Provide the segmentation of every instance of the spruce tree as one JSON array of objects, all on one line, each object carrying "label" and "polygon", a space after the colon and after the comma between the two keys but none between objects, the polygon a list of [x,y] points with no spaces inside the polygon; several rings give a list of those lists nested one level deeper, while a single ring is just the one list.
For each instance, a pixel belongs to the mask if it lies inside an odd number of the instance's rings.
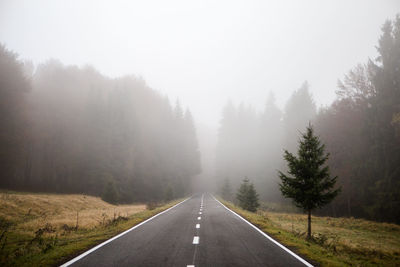
[{"label": "spruce tree", "polygon": [[246,177],[243,181],[238,190],[236,198],[237,198],[239,206],[244,209],[249,211],[254,212],[256,211],[259,205],[258,199],[258,195],[252,183],[250,183],[249,179]]},{"label": "spruce tree", "polygon": [[303,209],[308,215],[307,239],[311,239],[311,212],[316,209],[326,205],[336,197],[340,190],[334,188],[338,176],[331,177],[329,171],[329,167],[325,165],[329,155],[324,152],[326,146],[319,141],[319,137],[314,135],[314,131],[310,123],[299,142],[298,157],[285,150],[284,159],[287,161],[289,170],[288,169],[289,176],[279,171],[279,175],[281,180],[280,189],[284,197],[291,198],[296,206]]},{"label": "spruce tree", "polygon": [[242,183],[239,188],[236,195],[236,198],[238,202],[238,204],[241,208],[245,209],[246,205],[246,197],[249,183],[249,179],[246,177],[242,182]]},{"label": "spruce tree", "polygon": [[252,212],[256,212],[258,207],[259,207],[259,198],[257,193],[254,187],[253,183],[250,183],[248,188],[247,195],[247,210],[251,211]]}]

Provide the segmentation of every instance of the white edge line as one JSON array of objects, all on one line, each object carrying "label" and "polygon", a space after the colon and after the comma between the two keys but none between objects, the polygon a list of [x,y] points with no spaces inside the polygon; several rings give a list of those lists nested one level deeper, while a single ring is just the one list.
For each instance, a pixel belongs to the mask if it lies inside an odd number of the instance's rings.
[{"label": "white edge line", "polygon": [[192,197],[190,197],[161,212],[132,227],[129,229],[109,239],[85,252],[65,263],[59,266],[61,267],[65,267],[69,266],[79,260],[96,250],[107,244],[124,235],[142,225],[151,220],[164,213],[165,213],[179,205],[190,199]]},{"label": "white edge line", "polygon": [[212,196],[216,201],[220,203],[223,207],[234,214],[252,227],[268,239],[281,248],[287,252],[298,260],[304,264],[309,267],[313,267],[313,265],[308,262],[293,252],[265,233],[238,214],[230,209],[226,207],[226,206],[213,196]]}]

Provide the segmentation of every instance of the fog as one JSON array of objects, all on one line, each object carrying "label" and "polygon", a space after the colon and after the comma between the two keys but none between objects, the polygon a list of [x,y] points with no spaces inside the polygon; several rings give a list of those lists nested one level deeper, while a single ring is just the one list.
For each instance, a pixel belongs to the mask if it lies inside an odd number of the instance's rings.
[{"label": "fog", "polygon": [[230,99],[237,102],[244,101],[262,109],[270,90],[275,93],[278,105],[282,108],[292,92],[307,79],[311,85],[311,91],[318,105],[332,103],[337,80],[356,64],[376,55],[375,47],[381,24],[388,18],[394,17],[400,6],[397,0],[381,1],[344,1],[114,1],[57,1],[0,1],[0,40],[9,48],[37,64],[51,58],[55,58],[68,65],[93,65],[103,74],[114,77],[132,73],[143,77],[150,86],[174,99],[178,98],[193,111],[195,118],[203,123],[216,127],[220,119],[221,107]]},{"label": "fog", "polygon": [[[245,176],[254,183],[262,201],[285,203],[279,191],[277,170],[287,170],[282,157],[284,149],[296,153],[298,138],[309,123],[313,124],[332,155],[333,174],[341,176],[340,184],[345,187],[342,198],[322,212],[374,217],[378,214],[371,207],[356,208],[373,194],[358,192],[355,185],[376,186],[382,170],[364,168],[361,155],[370,153],[370,160],[378,164],[390,155],[396,155],[392,165],[384,167],[397,173],[396,161],[398,152],[387,152],[388,139],[398,146],[397,114],[396,102],[384,118],[363,124],[371,114],[355,107],[371,107],[380,101],[370,100],[379,95],[380,84],[374,75],[386,67],[383,23],[390,19],[394,28],[387,29],[395,48],[386,50],[395,55],[397,38],[396,15],[400,10],[400,2],[395,0],[381,1],[292,1],[1,1],[0,6],[0,33],[3,84],[19,84],[19,96],[4,94],[21,106],[15,117],[27,129],[21,130],[5,119],[3,123],[11,129],[3,141],[5,154],[14,153],[15,157],[6,164],[10,175],[0,183],[2,187],[22,190],[76,192],[100,195],[108,185],[119,194],[119,202],[126,202],[181,197],[195,191],[207,190],[217,192],[228,182],[234,192]],[[381,127],[378,121],[390,126],[390,135],[370,134],[366,129],[372,125]],[[366,152],[366,147],[379,147],[381,141],[385,143],[382,156],[376,159],[373,151]],[[364,183],[349,177],[361,177],[367,173],[375,173],[374,178]],[[4,110],[14,110],[9,101],[4,98]],[[383,212],[390,221],[395,217],[394,212]],[[15,152],[11,146],[12,142],[20,144]],[[348,167],[344,162],[355,164]]]}]

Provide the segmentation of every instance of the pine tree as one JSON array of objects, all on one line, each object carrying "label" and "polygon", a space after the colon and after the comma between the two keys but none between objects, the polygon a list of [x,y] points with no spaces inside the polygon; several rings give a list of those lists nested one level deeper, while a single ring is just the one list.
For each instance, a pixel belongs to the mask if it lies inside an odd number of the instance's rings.
[{"label": "pine tree", "polygon": [[247,177],[242,181],[242,183],[239,188],[236,195],[236,198],[238,202],[238,205],[244,209],[245,209],[246,205],[246,197],[248,188],[249,180]]},{"label": "pine tree", "polygon": [[255,212],[259,206],[259,201],[258,203],[259,198],[257,193],[254,187],[253,183],[250,183],[248,188],[247,195],[247,210],[252,211],[250,212]]},{"label": "pine tree", "polygon": [[246,177],[243,181],[241,185],[238,190],[237,195],[236,197],[239,203],[239,206],[244,209],[253,212],[255,212],[259,206],[258,197],[258,195],[252,183],[250,183],[249,179]]},{"label": "pine tree", "polygon": [[299,142],[298,157],[285,150],[284,158],[288,163],[290,177],[279,171],[279,175],[281,180],[280,189],[283,195],[287,198],[291,198],[296,206],[303,209],[308,215],[308,221],[307,238],[311,239],[311,212],[317,208],[324,206],[334,199],[339,193],[340,189],[334,189],[337,177],[331,177],[329,171],[329,166],[324,166],[330,155],[324,153],[325,145],[320,142],[319,137],[314,135],[314,131],[310,123],[305,134],[302,134],[302,138]]}]

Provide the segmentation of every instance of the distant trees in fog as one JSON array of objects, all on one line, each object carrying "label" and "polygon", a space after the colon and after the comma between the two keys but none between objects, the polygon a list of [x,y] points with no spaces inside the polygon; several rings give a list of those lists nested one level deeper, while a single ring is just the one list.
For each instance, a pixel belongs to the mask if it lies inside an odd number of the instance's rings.
[{"label": "distant trees in fog", "polygon": [[375,60],[370,60],[365,64],[360,64],[350,71],[338,85],[337,97],[334,103],[330,106],[321,110],[316,121],[316,130],[321,136],[331,154],[330,163],[333,173],[339,176],[338,184],[342,185],[343,191],[330,208],[324,211],[337,215],[360,216],[382,221],[390,221],[400,223],[400,124],[399,116],[400,112],[400,18],[398,15],[394,21],[386,21],[382,28],[382,34],[379,39],[377,48],[378,56]]},{"label": "distant trees in fog", "polygon": [[30,126],[28,119],[29,112],[28,109],[28,101],[27,97],[31,89],[30,79],[24,73],[23,63],[17,61],[17,55],[7,50],[0,43],[0,135],[0,160],[1,182],[3,186],[12,186],[12,177],[18,176],[19,182],[23,182],[22,178],[26,175],[24,171],[26,163],[25,158],[27,146],[29,139],[27,131]]},{"label": "distant trees in fog", "polygon": [[229,179],[226,178],[223,182],[221,189],[221,197],[226,200],[231,201],[232,201],[233,195],[233,194]]},{"label": "distant trees in fog", "polygon": [[343,192],[329,205],[318,212],[335,216],[354,216],[400,223],[400,15],[393,21],[388,21],[383,25],[377,48],[378,57],[354,68],[339,82],[336,99],[330,106],[321,108],[317,113],[315,105],[305,83],[299,90],[295,91],[287,103],[282,114],[271,99],[267,101],[266,109],[259,114],[249,107],[242,105],[238,107],[230,103],[225,107],[219,130],[216,167],[218,181],[227,177],[231,180],[233,186],[237,188],[242,177],[247,175],[253,180],[263,200],[279,201],[276,169],[282,169],[281,155],[283,148],[293,152],[299,136],[311,120],[315,126],[315,130],[331,155],[328,163],[333,174],[339,177],[337,182]]},{"label": "distant trees in fog", "polygon": [[189,192],[192,177],[200,172],[199,154],[193,120],[189,110],[183,111],[179,104],[173,107],[168,100],[147,86],[143,80],[132,76],[111,79],[102,75],[90,67],[80,68],[73,66],[64,66],[60,62],[52,60],[38,66],[30,76],[25,71],[26,67],[16,56],[1,45],[0,50],[0,117],[1,131],[0,140],[0,161],[2,173],[0,181],[0,187],[10,189],[70,193],[84,193],[112,198],[112,202],[125,202],[162,199],[166,196],[180,197]]},{"label": "distant trees in fog", "polygon": [[219,185],[222,188],[222,179],[229,179],[233,188],[237,188],[244,176],[251,178],[260,194],[261,199],[271,201],[278,201],[282,200],[279,190],[278,182],[277,171],[283,164],[282,153],[284,147],[293,152],[296,150],[299,131],[303,131],[310,120],[314,119],[316,112],[316,107],[309,91],[309,86],[306,81],[301,87],[292,94],[283,112],[276,106],[274,95],[270,93],[263,112],[257,113],[252,107],[241,104],[237,106],[230,102],[224,108],[218,134],[217,152],[216,159],[216,168]]}]

